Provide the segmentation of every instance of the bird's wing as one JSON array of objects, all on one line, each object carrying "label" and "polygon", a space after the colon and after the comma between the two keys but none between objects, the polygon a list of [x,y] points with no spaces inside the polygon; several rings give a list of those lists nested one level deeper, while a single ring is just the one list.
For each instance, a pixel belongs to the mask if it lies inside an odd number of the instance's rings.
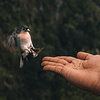
[{"label": "bird's wing", "polygon": [[7,36],[7,37],[4,42],[4,46],[6,47],[9,46],[7,47],[12,47],[13,43],[14,45],[15,43],[14,35],[11,35]]},{"label": "bird's wing", "polygon": [[12,47],[14,43],[15,45],[16,43],[15,39],[17,35],[16,31],[11,31],[12,34],[7,36],[5,40],[4,41],[4,46],[6,47],[9,46],[7,47]]}]

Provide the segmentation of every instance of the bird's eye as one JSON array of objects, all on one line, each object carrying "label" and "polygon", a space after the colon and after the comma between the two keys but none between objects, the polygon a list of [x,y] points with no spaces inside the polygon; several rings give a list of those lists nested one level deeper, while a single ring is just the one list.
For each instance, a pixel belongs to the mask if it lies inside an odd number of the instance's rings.
[{"label": "bird's eye", "polygon": [[23,28],[23,30],[26,30],[26,28]]}]

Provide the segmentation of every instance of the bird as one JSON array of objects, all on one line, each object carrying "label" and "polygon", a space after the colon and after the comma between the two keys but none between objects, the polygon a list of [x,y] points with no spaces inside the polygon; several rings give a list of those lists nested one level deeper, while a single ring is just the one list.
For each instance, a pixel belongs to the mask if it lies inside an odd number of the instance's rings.
[{"label": "bird", "polygon": [[[24,64],[24,61],[27,60],[28,60],[28,55],[31,54],[32,54],[32,57],[35,58],[36,58],[41,51],[41,50],[45,48],[35,48],[32,42],[31,35],[30,34],[30,30],[27,25],[21,25],[16,29],[18,30],[13,30],[10,35],[8,35],[4,42],[4,45],[10,47],[12,47],[14,45],[17,47],[19,47],[21,52],[20,60],[20,64],[19,67],[22,68]],[[35,52],[35,50],[38,50],[38,52]]]}]

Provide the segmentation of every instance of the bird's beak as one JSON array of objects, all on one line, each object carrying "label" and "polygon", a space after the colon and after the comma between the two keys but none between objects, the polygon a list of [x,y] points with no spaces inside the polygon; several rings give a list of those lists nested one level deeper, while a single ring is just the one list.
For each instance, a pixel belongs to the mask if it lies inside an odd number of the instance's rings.
[{"label": "bird's beak", "polygon": [[30,29],[27,29],[28,32],[30,32]]}]

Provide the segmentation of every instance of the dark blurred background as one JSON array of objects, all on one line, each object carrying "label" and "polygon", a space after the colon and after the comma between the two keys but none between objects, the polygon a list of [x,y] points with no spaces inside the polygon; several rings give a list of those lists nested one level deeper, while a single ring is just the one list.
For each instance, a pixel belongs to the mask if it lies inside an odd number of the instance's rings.
[{"label": "dark blurred background", "polygon": [[[47,72],[43,71],[41,64],[43,56],[62,56],[60,55],[71,56],[76,57],[77,52],[82,51],[90,53],[95,54],[99,53],[100,47],[100,0],[0,0],[0,100],[100,100],[100,97],[96,96],[92,94],[79,89],[71,84],[61,76],[59,74],[51,72]],[[25,63],[24,67],[20,69],[19,66],[19,61],[20,53],[17,49],[9,48],[4,48],[3,46],[3,42],[10,31],[15,29],[19,26],[22,25],[26,25],[24,24],[28,25],[31,31],[30,34],[31,34],[33,43],[36,48],[40,47],[44,47],[44,49],[39,55],[37,58],[32,60]]]}]

